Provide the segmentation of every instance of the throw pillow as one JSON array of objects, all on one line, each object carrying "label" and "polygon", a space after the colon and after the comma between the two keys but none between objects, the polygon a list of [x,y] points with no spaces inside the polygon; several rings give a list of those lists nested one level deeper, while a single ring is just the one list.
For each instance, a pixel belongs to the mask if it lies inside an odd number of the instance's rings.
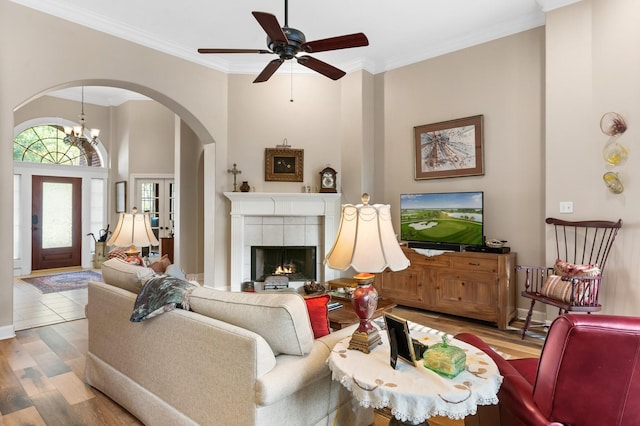
[{"label": "throw pillow", "polygon": [[316,339],[323,336],[328,335],[330,331],[327,305],[330,299],[330,295],[326,294],[304,297],[306,303],[310,321],[314,336]]},{"label": "throw pillow", "polygon": [[[564,278],[558,275],[551,274],[547,278],[540,290],[541,295],[578,306],[582,306],[591,304],[597,291],[598,281],[586,279],[582,280],[576,280],[575,285],[572,278]],[[572,291],[573,293],[573,301],[572,298]]]},{"label": "throw pillow", "polygon": [[107,255],[108,259],[117,258],[124,260],[128,257],[126,253],[125,254],[126,248],[120,247],[115,247],[109,251]]},{"label": "throw pillow", "polygon": [[159,259],[149,265],[149,268],[153,269],[156,273],[165,273],[166,270],[169,265],[171,265],[171,261],[169,259],[167,254],[165,254]]},{"label": "throw pillow", "polygon": [[151,318],[160,314],[174,309],[177,307],[187,310],[189,309],[189,297],[191,293],[196,287],[195,285],[186,281],[166,275],[156,275],[146,280],[143,285],[136,299],[133,312],[130,319],[131,322],[139,322]]},{"label": "throw pillow", "polygon": [[594,276],[600,275],[600,269],[597,265],[591,264],[575,264],[567,262],[557,259],[554,266],[554,274],[567,277]]}]

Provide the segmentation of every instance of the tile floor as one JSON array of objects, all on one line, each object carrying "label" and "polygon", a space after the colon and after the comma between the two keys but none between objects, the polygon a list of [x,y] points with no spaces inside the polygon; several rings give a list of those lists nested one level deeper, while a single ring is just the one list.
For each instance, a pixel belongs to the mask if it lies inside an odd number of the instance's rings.
[{"label": "tile floor", "polygon": [[79,289],[53,293],[43,294],[34,286],[23,281],[17,276],[14,280],[14,329],[17,331],[47,325],[85,318],[85,306],[87,302],[87,289]]}]

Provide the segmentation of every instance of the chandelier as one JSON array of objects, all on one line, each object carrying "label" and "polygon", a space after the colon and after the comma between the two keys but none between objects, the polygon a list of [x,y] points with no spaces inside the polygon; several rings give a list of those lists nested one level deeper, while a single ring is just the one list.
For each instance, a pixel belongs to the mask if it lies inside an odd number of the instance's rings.
[{"label": "chandelier", "polygon": [[65,135],[64,141],[81,148],[86,141],[94,145],[98,145],[98,138],[100,130],[95,128],[91,129],[90,133],[91,137],[90,142],[85,136],[85,125],[84,102],[84,87],[82,87],[82,93],[81,114],[79,115],[80,121],[80,126],[64,126]]}]

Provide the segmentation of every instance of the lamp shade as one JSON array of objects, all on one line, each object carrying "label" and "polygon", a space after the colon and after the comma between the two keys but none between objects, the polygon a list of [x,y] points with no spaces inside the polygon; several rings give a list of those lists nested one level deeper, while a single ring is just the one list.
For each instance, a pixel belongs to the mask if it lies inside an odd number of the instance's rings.
[{"label": "lamp shade", "polygon": [[393,271],[404,270],[411,264],[402,251],[396,239],[391,220],[390,206],[378,204],[369,205],[365,203],[356,205],[349,204],[343,205],[340,224],[337,236],[333,246],[325,259],[326,264],[333,269],[345,270],[351,267],[358,272],[380,273],[388,267]]},{"label": "lamp shade", "polygon": [[132,246],[141,246],[158,245],[159,243],[153,232],[150,222],[150,218],[148,214],[138,214],[135,207],[131,213],[120,213],[119,220],[117,226],[111,237],[107,242],[107,245],[115,245],[119,247]]}]

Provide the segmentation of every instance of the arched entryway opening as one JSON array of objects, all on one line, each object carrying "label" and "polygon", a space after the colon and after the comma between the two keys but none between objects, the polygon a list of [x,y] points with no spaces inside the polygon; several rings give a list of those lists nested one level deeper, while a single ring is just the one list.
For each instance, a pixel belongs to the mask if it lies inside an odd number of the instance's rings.
[{"label": "arched entryway opening", "polygon": [[[115,225],[117,219],[114,196],[116,182],[130,181],[132,176],[169,175],[166,170],[154,170],[154,164],[167,163],[167,157],[171,157],[177,188],[189,188],[176,197],[177,215],[175,227],[176,243],[180,237],[190,245],[183,250],[176,248],[176,257],[184,259],[188,272],[204,274],[204,240],[201,236],[204,232],[206,213],[203,202],[205,174],[214,174],[214,170],[207,170],[204,153],[207,142],[211,142],[211,137],[197,119],[174,102],[150,89],[136,86],[147,99],[128,101],[121,105],[103,107],[109,123],[101,124],[101,143],[98,149],[106,167],[101,171],[104,175],[104,225],[109,224]],[[48,92],[34,97],[15,111],[16,132],[32,124],[34,119],[58,118],[60,126],[65,121],[73,121],[73,116],[57,116],[56,107],[61,101],[52,97]],[[83,266],[91,267],[92,240],[88,237],[83,239]],[[155,126],[148,123],[149,116],[153,116],[158,110],[165,110],[160,114],[165,125],[169,121],[169,126]],[[129,209],[133,206],[136,198],[134,188],[129,186]],[[158,143],[160,138],[157,131],[171,141],[171,145]],[[95,232],[102,228],[96,223],[89,226],[86,231]],[[22,223],[28,223],[29,215],[23,212],[20,216]],[[88,111],[87,120],[90,125],[95,125],[91,115]],[[75,83],[88,86],[97,82],[84,81]],[[66,100],[76,105],[74,112],[79,111],[79,102]],[[144,160],[137,163],[137,170],[132,156]],[[74,82],[55,88],[74,87]],[[197,166],[187,168],[181,165],[186,163]],[[153,140],[152,144],[144,142],[145,137]],[[130,86],[124,83],[115,87]],[[204,133],[204,140],[197,135]],[[182,219],[190,226],[183,226]],[[176,109],[182,111],[181,116]],[[158,101],[154,96],[165,102]],[[19,171],[20,167],[13,166]]]}]

